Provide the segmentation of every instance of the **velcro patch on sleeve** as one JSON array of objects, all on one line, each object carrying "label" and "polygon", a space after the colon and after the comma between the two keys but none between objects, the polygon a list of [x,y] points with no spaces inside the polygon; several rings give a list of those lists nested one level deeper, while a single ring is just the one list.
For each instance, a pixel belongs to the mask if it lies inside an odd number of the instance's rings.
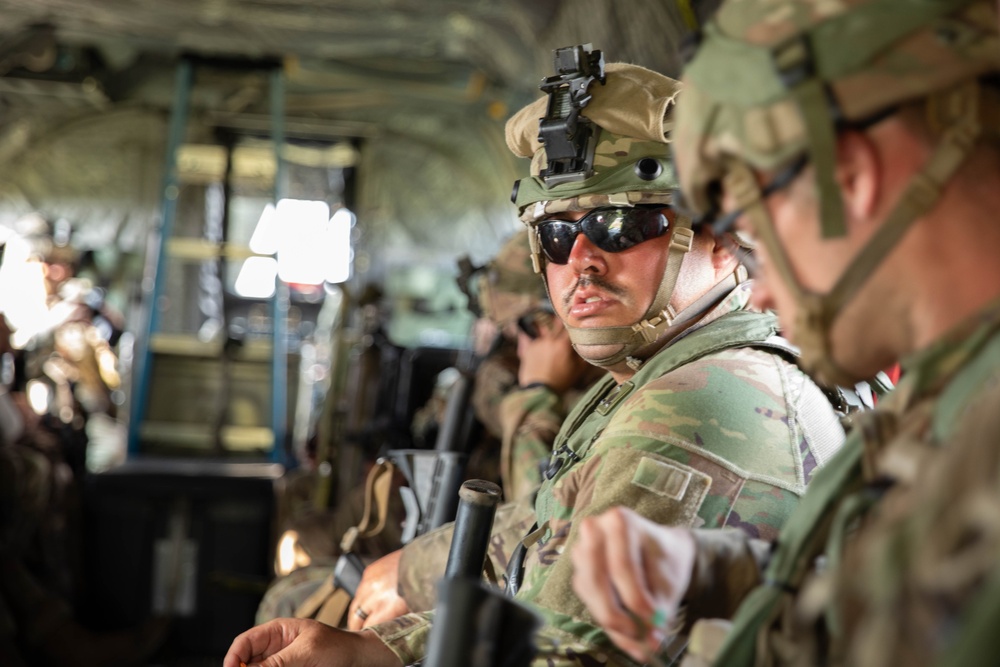
[{"label": "velcro patch on sleeve", "polygon": [[633,484],[659,495],[679,501],[683,498],[692,479],[692,472],[667,461],[658,460],[648,457],[643,457],[638,464],[632,479]]},{"label": "velcro patch on sleeve", "polygon": [[713,476],[692,465],[658,453],[630,447],[613,448],[605,456],[598,480],[594,484],[593,499],[588,503],[593,513],[617,505],[626,506],[654,521],[670,525],[690,525],[712,486]]}]

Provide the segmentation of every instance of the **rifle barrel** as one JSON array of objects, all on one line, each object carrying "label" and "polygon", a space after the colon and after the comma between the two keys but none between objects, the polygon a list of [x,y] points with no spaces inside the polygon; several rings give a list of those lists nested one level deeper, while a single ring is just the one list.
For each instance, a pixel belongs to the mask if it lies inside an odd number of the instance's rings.
[{"label": "rifle barrel", "polygon": [[502,495],[500,487],[494,483],[482,480],[470,480],[463,483],[459,491],[459,505],[456,517],[455,526],[445,573],[445,577],[453,577],[480,578],[488,547],[496,508]]}]

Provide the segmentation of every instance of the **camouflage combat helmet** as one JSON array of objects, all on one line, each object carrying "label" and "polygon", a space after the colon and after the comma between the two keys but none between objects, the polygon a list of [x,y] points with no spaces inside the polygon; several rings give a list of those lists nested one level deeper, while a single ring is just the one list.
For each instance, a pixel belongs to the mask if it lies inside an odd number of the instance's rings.
[{"label": "camouflage combat helmet", "polygon": [[[531,158],[530,176],[518,182],[512,197],[521,219],[529,228],[534,271],[544,274],[544,259],[536,226],[548,215],[569,211],[586,211],[603,206],[670,205],[676,182],[670,155],[670,133],[672,126],[672,112],[680,85],[672,79],[639,66],[619,63],[606,65],[606,84],[590,87],[591,98],[581,114],[596,126],[597,135],[591,172],[584,178],[569,182],[547,183],[543,173],[547,166],[546,147],[539,138],[540,121],[546,112],[547,100],[542,98],[523,109],[509,120],[506,127],[507,145],[516,156]],[[642,362],[633,356],[639,349],[662,338],[667,331],[689,320],[695,313],[674,311],[669,303],[684,255],[690,250],[693,236],[688,217],[677,215],[671,225],[671,242],[668,260],[656,296],[641,320],[629,326],[592,328],[566,327],[578,353],[596,366],[610,367],[626,360],[634,369]],[[613,355],[598,359],[588,356],[585,346],[620,344],[622,349]]]},{"label": "camouflage combat helmet", "polygon": [[527,230],[521,230],[506,241],[494,259],[488,263],[478,275],[477,291],[479,304],[483,314],[501,328],[525,314],[543,307],[548,302],[544,285],[534,273]]},{"label": "camouflage combat helmet", "polygon": [[[684,102],[678,110],[674,138],[675,157],[687,208],[709,220],[717,210],[722,190],[733,198],[734,207],[746,213],[799,306],[796,333],[805,365],[829,382],[846,383],[855,380],[831,359],[829,332],[839,311],[874,271],[914,221],[929,210],[984,131],[997,131],[996,92],[982,83],[983,77],[1000,71],[1000,46],[994,2],[979,0],[744,0],[725,4],[706,28],[684,76]],[[826,295],[806,291],[797,280],[764,205],[764,193],[751,169],[777,172],[775,180],[789,182],[809,162],[815,173],[823,236],[830,238],[845,234],[842,200],[834,175],[837,131],[871,126],[906,105],[921,103],[937,144],[926,164],[914,177],[881,228]],[[734,221],[723,217],[714,224],[717,232]]]}]

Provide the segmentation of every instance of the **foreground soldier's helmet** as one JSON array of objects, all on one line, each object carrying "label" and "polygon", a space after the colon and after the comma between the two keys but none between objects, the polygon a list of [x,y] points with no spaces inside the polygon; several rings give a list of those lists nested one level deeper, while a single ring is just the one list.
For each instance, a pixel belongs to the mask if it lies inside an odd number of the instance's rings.
[{"label": "foreground soldier's helmet", "polygon": [[[574,180],[547,179],[545,175],[549,163],[545,145],[540,137],[540,122],[547,113],[548,99],[542,98],[518,112],[506,125],[507,146],[518,156],[531,158],[530,176],[518,182],[512,197],[522,221],[529,227],[533,261],[536,271],[543,274],[544,258],[541,252],[536,225],[548,215],[569,211],[585,211],[604,206],[632,206],[644,204],[670,204],[676,183],[670,156],[669,136],[675,99],[680,87],[678,82],[650,70],[631,64],[608,64],[605,83],[593,83],[588,92],[590,98],[579,114],[594,126],[595,137],[592,160],[586,173]],[[633,366],[641,362],[631,356],[640,348],[661,338],[671,327],[679,324],[678,314],[670,308],[669,302],[684,254],[690,250],[692,237],[689,219],[678,215],[672,224],[670,256],[656,296],[642,319],[630,326],[585,329],[567,326],[572,341],[581,355],[596,366],[611,366],[627,360]],[[622,349],[611,357],[593,359],[582,346],[620,344]]]},{"label": "foreground soldier's helmet", "polygon": [[[684,76],[685,90],[674,133],[676,161],[687,208],[710,219],[724,190],[751,218],[781,277],[798,300],[797,342],[802,348],[804,364],[828,382],[847,383],[856,379],[835,365],[830,356],[829,331],[838,313],[912,224],[934,206],[943,187],[964,161],[983,132],[997,132],[997,83],[986,78],[1000,71],[1000,50],[995,3],[977,0],[742,0],[726,2],[706,29]],[[796,280],[785,249],[779,246],[753,169],[790,174],[808,161],[814,169],[824,237],[844,235],[842,200],[834,176],[837,131],[849,128],[864,129],[909,104],[921,104],[937,146],[880,230],[828,294],[809,293]]]}]

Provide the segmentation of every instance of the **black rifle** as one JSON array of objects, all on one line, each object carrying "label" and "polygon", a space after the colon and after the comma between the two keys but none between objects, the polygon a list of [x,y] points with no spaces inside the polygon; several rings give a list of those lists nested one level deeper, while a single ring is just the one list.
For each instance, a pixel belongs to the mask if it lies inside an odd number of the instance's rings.
[{"label": "black rifle", "polygon": [[523,667],[529,665],[535,653],[533,638],[542,621],[536,613],[504,596],[496,589],[483,584],[481,577],[489,543],[495,510],[501,494],[498,485],[480,480],[472,480],[463,484],[445,576],[439,584],[435,619],[429,639],[427,659],[422,663],[425,667]]},{"label": "black rifle", "polygon": [[392,450],[387,454],[404,475],[409,485],[400,490],[407,514],[403,529],[402,542],[407,542],[454,519],[458,502],[458,491],[464,478],[475,415],[470,405],[479,363],[499,347],[501,340],[499,334],[488,352],[481,357],[470,351],[459,365],[459,376],[449,391],[444,417],[439,429],[433,450],[408,449]]},{"label": "black rifle", "polygon": [[446,578],[463,577],[477,579],[481,576],[490,539],[496,509],[503,493],[497,484],[482,480],[469,480],[462,484],[458,494],[459,500],[453,534],[445,574]]},{"label": "black rifle", "polygon": [[[406,512],[402,538],[403,544],[454,519],[459,499],[459,489],[464,478],[470,437],[475,418],[470,406],[475,377],[481,358],[470,351],[460,366],[460,375],[450,389],[444,417],[433,450],[409,449],[389,450],[388,457],[403,474],[409,486],[400,489]],[[334,580],[337,586],[345,590],[353,597],[363,576],[364,564],[356,554],[345,549],[335,565]],[[501,342],[499,336],[483,358],[495,351]]]}]

